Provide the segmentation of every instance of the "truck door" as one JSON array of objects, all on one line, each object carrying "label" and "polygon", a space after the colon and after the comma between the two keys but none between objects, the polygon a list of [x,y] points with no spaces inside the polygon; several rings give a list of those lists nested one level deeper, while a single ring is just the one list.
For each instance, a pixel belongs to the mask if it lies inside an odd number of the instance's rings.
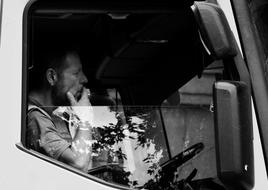
[{"label": "truck door", "polygon": [[[254,181],[253,177],[251,117],[248,106],[250,102],[249,94],[250,84],[248,72],[222,10],[214,4],[203,2],[173,4],[160,1],[154,2],[141,2],[104,1],[92,2],[80,1],[32,1],[25,11],[24,23],[23,70],[23,102],[21,144],[16,145],[22,150],[32,155],[83,177],[87,180],[93,180],[105,185],[121,189],[137,188],[142,189],[203,189],[252,189]],[[88,80],[87,86],[96,96],[90,99],[95,111],[94,125],[96,130],[92,155],[95,164],[91,165],[87,172],[80,171],[28,146],[27,145],[27,107],[30,90],[41,84],[34,77],[41,77],[39,66],[45,62],[40,55],[56,47],[67,46],[71,44],[78,45],[84,70]],[[243,108],[248,112],[243,112],[248,118],[244,124],[241,119]],[[65,110],[56,113],[63,121]],[[228,108],[227,104],[232,103],[234,109]]]}]

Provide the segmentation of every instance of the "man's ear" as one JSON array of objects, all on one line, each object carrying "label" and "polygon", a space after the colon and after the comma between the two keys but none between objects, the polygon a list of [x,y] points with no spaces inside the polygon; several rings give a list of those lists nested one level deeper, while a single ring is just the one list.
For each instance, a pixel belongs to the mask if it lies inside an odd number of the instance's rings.
[{"label": "man's ear", "polygon": [[58,79],[57,78],[57,73],[54,69],[50,68],[48,70],[47,68],[46,74],[46,78],[48,82],[50,85],[50,86],[54,86]]}]

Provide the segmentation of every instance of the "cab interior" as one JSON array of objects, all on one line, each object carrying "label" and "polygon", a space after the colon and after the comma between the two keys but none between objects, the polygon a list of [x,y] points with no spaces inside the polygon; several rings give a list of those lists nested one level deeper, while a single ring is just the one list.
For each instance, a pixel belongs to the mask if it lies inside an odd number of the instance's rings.
[{"label": "cab interior", "polygon": [[[197,26],[190,6],[186,8],[183,5],[175,6],[171,4],[155,3],[155,7],[150,8],[144,3],[136,3],[136,6],[132,5],[116,4],[119,8],[112,9],[113,6],[102,7],[101,3],[95,5],[85,4],[80,9],[70,8],[67,2],[65,8],[56,9],[54,3],[46,4],[41,2],[33,5],[29,21],[28,32],[29,50],[30,54],[39,54],[35,51],[42,51],[58,44],[67,45],[73,43],[79,44],[81,52],[80,53],[83,65],[84,71],[89,80],[88,87],[91,88],[107,87],[111,86],[119,89],[124,103],[128,105],[159,105],[177,89],[183,85],[190,79],[197,75],[201,75],[204,68],[212,62],[203,47],[200,41]],[[35,61],[29,60],[29,67],[33,65]]]},{"label": "cab interior", "polygon": [[[162,122],[170,123],[169,129],[163,132],[167,140],[165,145],[170,148],[167,158],[162,163],[166,164],[178,157],[185,148],[186,141],[192,145],[197,145],[206,153],[195,161],[199,173],[197,179],[210,178],[216,177],[216,170],[213,133],[214,117],[210,108],[212,104],[212,86],[214,81],[229,77],[224,71],[224,66],[222,62],[214,62],[204,47],[200,38],[199,30],[189,3],[184,2],[179,5],[160,1],[136,2],[125,3],[121,1],[106,2],[100,1],[94,1],[90,2],[78,1],[74,4],[68,1],[60,5],[55,1],[37,1],[30,6],[25,18],[27,23],[25,28],[24,39],[26,46],[25,51],[28,69],[36,66],[35,55],[38,55],[38,51],[43,51],[58,44],[63,45],[78,44],[84,72],[89,80],[87,87],[100,96],[108,94],[106,89],[113,88],[120,94],[120,101],[123,106],[154,106],[159,110],[161,105],[183,105],[171,112],[162,110]],[[183,178],[188,178],[193,168],[183,170]],[[205,133],[200,135],[200,126],[206,126]],[[206,98],[192,98],[190,94],[196,94]],[[204,82],[197,82],[200,77],[209,79]],[[184,87],[190,80],[193,87]],[[207,186],[219,187],[213,183],[209,182]],[[188,141],[184,135],[192,135]],[[178,89],[182,89],[177,97]],[[205,82],[209,84],[203,86]],[[204,140],[200,145],[200,140]],[[103,103],[95,103],[99,105]]]}]

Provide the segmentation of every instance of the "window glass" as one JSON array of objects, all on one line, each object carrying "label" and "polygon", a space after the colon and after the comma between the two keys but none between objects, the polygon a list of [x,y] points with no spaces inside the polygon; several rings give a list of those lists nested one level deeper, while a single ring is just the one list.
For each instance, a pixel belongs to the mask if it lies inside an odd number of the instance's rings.
[{"label": "window glass", "polygon": [[217,174],[216,167],[215,147],[214,136],[214,120],[212,92],[214,82],[217,80],[222,79],[223,75],[223,65],[219,62],[215,62],[207,68],[204,71],[201,77],[195,77],[188,82],[176,91],[162,103],[161,110],[163,115],[163,119],[166,129],[170,153],[173,159],[186,150],[191,150],[188,159],[186,155],[185,158],[173,168],[173,185],[184,180],[196,170],[197,172],[194,178],[196,180],[213,178]]},{"label": "window glass", "polygon": [[[107,115],[107,124],[97,124],[94,126],[100,126],[99,131],[101,135],[96,138],[96,143],[92,145],[96,147],[96,159],[100,159],[100,151],[104,150],[108,150],[112,161],[105,166],[108,171],[104,171],[104,167],[93,167],[89,172],[90,174],[95,175],[103,179],[134,187],[141,187],[148,183],[157,173],[158,168],[163,162],[168,160],[167,152],[167,148],[163,132],[163,128],[160,117],[159,109],[153,107],[125,106],[123,107],[108,111],[104,114],[104,109],[99,107],[97,112],[102,112],[98,121],[104,122],[104,115]],[[111,123],[114,119],[114,124]],[[124,110],[123,112],[118,110]],[[110,119],[108,116],[110,113]],[[101,164],[99,161],[97,164]]]},{"label": "window glass", "polygon": [[48,7],[37,4],[34,10],[30,11],[27,25],[26,51],[27,64],[27,105],[26,124],[24,130],[25,147],[32,151],[38,151],[46,157],[63,162],[91,175],[96,176],[104,181],[129,187],[144,189],[178,189],[189,176],[197,175],[196,179],[203,179],[210,178],[216,175],[214,151],[212,85],[215,80],[222,77],[222,63],[215,63],[207,67],[210,63],[206,58],[205,51],[201,48],[198,31],[190,7],[174,11],[156,11],[152,9],[133,12],[109,12],[98,9],[94,10],[82,7],[75,9],[55,9],[51,3]]}]

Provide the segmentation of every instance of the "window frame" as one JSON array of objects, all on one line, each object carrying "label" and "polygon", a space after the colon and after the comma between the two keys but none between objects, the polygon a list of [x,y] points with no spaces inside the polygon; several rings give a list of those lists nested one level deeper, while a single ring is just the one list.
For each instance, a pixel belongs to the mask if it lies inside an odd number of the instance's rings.
[{"label": "window frame", "polygon": [[267,67],[265,66],[264,55],[264,51],[262,51],[262,45],[260,44],[260,40],[257,35],[256,27],[254,25],[252,21],[251,14],[249,8],[249,2],[246,0],[231,0],[231,3],[234,14],[235,21],[237,25],[237,28],[241,44],[245,62],[246,62],[250,76],[252,90],[252,94],[255,112],[256,112],[256,116],[263,152],[264,159],[267,173],[268,169],[268,130],[267,126],[268,120],[267,114],[268,110],[268,89],[267,82],[268,84],[267,75]]}]

